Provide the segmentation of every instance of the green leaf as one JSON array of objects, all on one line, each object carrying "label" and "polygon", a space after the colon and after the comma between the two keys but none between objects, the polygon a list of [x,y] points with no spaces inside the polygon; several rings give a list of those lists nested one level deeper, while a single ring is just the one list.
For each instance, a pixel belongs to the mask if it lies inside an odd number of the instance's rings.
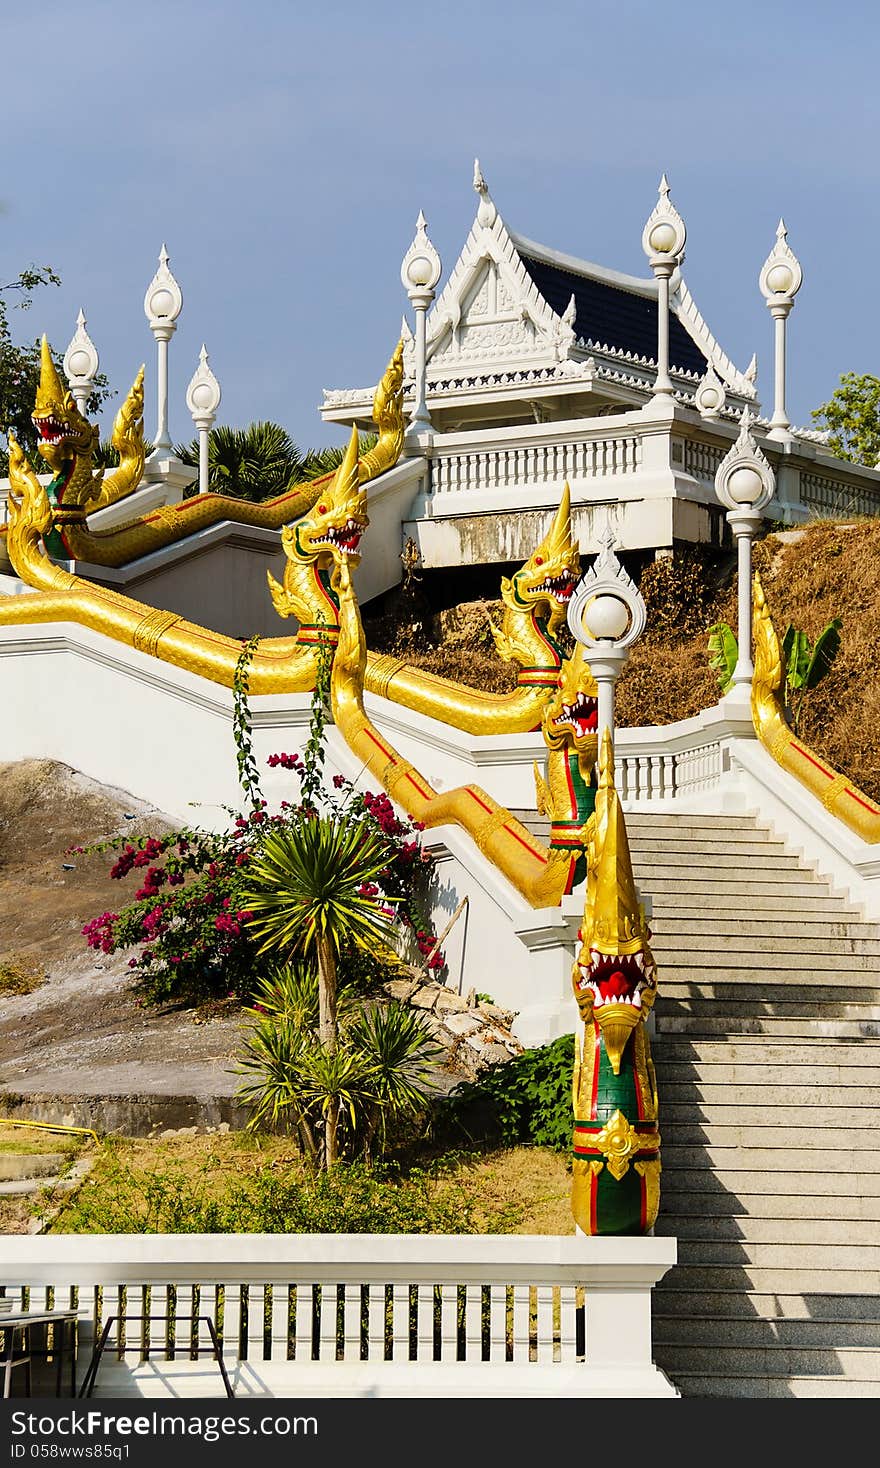
[{"label": "green leaf", "polygon": [[737,640],[729,625],[724,622],[717,622],[708,629],[709,636],[707,649],[710,655],[710,666],[716,670],[722,692],[726,692],[730,686],[738,658],[738,645]]},{"label": "green leaf", "polygon": [[786,681],[793,692],[805,687],[813,649],[805,632],[789,628],[791,634],[786,661]]},{"label": "green leaf", "polygon": [[804,685],[806,689],[812,689],[818,684],[828,671],[840,647],[840,631],[842,624],[841,618],[835,618],[830,621],[816,640],[805,676]]}]

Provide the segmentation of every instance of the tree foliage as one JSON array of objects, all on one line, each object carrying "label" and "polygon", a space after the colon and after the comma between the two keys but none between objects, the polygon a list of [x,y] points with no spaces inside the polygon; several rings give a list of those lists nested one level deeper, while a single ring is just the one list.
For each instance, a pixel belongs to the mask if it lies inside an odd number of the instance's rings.
[{"label": "tree foliage", "polygon": [[880,378],[872,375],[848,372],[841,375],[840,382],[828,401],[812,412],[811,416],[817,424],[828,432],[828,447],[840,458],[871,467],[876,466],[880,453]]},{"label": "tree foliage", "polygon": [[[60,278],[51,266],[29,266],[15,278],[0,287],[0,431],[4,436],[11,429],[27,454],[32,458],[36,451],[37,437],[31,420],[39,381],[41,346],[40,339],[22,344],[14,342],[10,321],[10,311],[26,311],[31,307],[34,291],[43,285],[60,286]],[[89,413],[94,413],[111,394],[105,374],[97,374],[88,406]],[[5,443],[0,443],[0,474],[8,474],[8,455]],[[62,356],[53,351],[55,362],[63,383]]]},{"label": "tree foliage", "polygon": [[[280,424],[267,420],[253,422],[244,429],[220,425],[210,430],[208,437],[208,479],[210,491],[254,502],[276,497],[297,484],[310,481],[334,470],[342,460],[345,450],[343,446],[302,451]],[[199,464],[199,439],[195,438],[188,444],[178,444],[174,452],[184,462],[196,468]],[[362,451],[366,451],[376,440],[374,435],[363,435],[361,441]],[[190,493],[198,493],[196,485]]]}]

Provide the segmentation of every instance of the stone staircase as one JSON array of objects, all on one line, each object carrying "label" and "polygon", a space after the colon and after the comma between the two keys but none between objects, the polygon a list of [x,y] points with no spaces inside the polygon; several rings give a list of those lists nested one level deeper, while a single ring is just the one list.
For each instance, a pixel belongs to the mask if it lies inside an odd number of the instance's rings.
[{"label": "stone staircase", "polygon": [[654,1356],[685,1397],[771,1398],[880,1397],[880,924],[870,922],[752,817],[629,813],[626,818],[636,879],[648,907],[660,980],[652,1045],[660,1099],[663,1174],[657,1233],[677,1236],[679,1262],[654,1292]]}]

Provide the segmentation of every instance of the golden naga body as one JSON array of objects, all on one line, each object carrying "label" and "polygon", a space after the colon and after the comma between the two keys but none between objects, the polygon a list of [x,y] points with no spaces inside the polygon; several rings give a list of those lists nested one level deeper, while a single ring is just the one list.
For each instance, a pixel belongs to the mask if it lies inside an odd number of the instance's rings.
[{"label": "golden naga body", "polygon": [[424,776],[381,735],[364,711],[363,692],[367,653],[359,609],[350,578],[347,562],[343,559],[338,578],[340,617],[339,637],[331,672],[331,705],[335,725],[359,760],[380,782],[389,795],[413,819],[430,828],[452,823],[468,833],[478,848],[534,908],[556,906],[565,892],[571,868],[571,851],[547,849],[513,815],[479,787],[470,785],[438,794]]},{"label": "golden naga body", "polygon": [[565,484],[559,509],[547,535],[530,559],[511,577],[502,579],[501,596],[504,608],[501,629],[492,628],[497,650],[502,657],[521,664],[517,689],[503,696],[481,691],[423,671],[390,656],[368,654],[364,686],[367,690],[472,734],[527,732],[538,728],[548,692],[555,688],[563,655],[555,638],[565,620],[567,606],[580,576],[579,551],[572,539],[569,484]]},{"label": "golden naga body", "polygon": [[[69,620],[90,627],[160,659],[231,687],[242,643],[73,575],[54,563],[45,547],[56,530],[58,513],[13,436],[9,436],[10,490],[7,544],[13,571],[39,594],[0,598],[0,625]],[[350,524],[365,515],[362,486],[366,478],[388,466],[377,450],[359,460],[357,432],[353,430],[346,456],[330,482],[319,486],[321,505],[308,525],[301,523],[286,541],[288,556],[299,546],[298,559],[291,559],[285,587],[275,589],[302,624],[296,636],[261,640],[252,658],[249,685],[251,694],[311,691],[315,683],[317,663],[315,643],[324,627],[332,641],[337,615],[332,583],[340,561],[357,551]],[[378,412],[386,424],[389,453],[391,439],[400,449],[403,428],[401,351],[399,346],[377,392]],[[391,433],[392,418],[400,431]]]},{"label": "golden naga body", "polygon": [[[64,503],[79,513],[57,519],[67,556],[96,565],[116,567],[224,521],[276,530],[307,513],[334,483],[335,471],[293,488],[272,499],[257,504],[217,493],[202,494],[174,506],[164,506],[105,532],[89,529],[86,514],[115,502],[137,487],[143,472],[143,367],[129,397],[117,416],[112,440],[121,457],[119,469],[107,474],[93,470],[92,455],[98,432],[93,428],[94,442],[89,442],[81,435],[70,441],[75,451],[74,477],[77,484],[90,484],[93,492],[86,498],[68,489]],[[374,419],[379,433],[376,445],[361,457],[358,473],[363,484],[394,465],[398,461],[403,441],[402,389],[403,371],[401,342],[374,396]],[[65,393],[55,373],[57,404],[66,402]],[[0,537],[0,563],[6,554]],[[41,436],[40,452],[49,459]],[[70,393],[66,394],[75,413],[79,416]],[[55,371],[44,343],[44,373],[46,356]]]},{"label": "golden naga body", "polygon": [[645,1022],[657,995],[657,970],[649,944],[650,932],[637,898],[623,812],[613,781],[613,756],[610,735],[606,728],[600,755],[596,808],[588,826],[588,878],[580,947],[573,970],[573,986],[583,1027],[577,1042],[573,1080],[574,1138],[572,1206],[576,1224],[585,1233],[644,1233],[654,1225],[659,1207],[660,1147],[656,1082]]},{"label": "golden naga body", "polygon": [[593,777],[597,748],[598,689],[585,660],[583,647],[579,644],[572,658],[564,660],[558,674],[557,688],[543,709],[541,728],[548,751],[544,776],[535,762],[534,771],[538,812],[551,819],[550,848],[569,853],[570,869],[565,890],[569,891],[585,877],[584,828],[593,811],[595,796]]},{"label": "golden naga body", "polygon": [[865,841],[871,843],[880,842],[880,807],[852,782],[817,755],[789,728],[784,712],[782,655],[778,638],[770,616],[759,575],[754,575],[753,615],[755,650],[751,703],[753,725],[760,741],[779,765],[793,775],[829,811]]}]

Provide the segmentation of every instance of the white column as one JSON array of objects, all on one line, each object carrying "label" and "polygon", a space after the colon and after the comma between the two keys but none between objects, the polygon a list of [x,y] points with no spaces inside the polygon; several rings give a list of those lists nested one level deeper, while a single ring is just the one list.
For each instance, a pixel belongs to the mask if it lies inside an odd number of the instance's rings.
[{"label": "white column", "polygon": [[643,229],[642,244],[658,286],[658,316],[657,371],[654,387],[654,400],[673,400],[674,385],[669,374],[669,287],[670,279],[683,258],[686,235],[685,223],[669,198],[669,186],[665,174],[660,180],[658,201]]},{"label": "white column", "polygon": [[220,385],[209,365],[206,347],[203,342],[200,352],[199,365],[188,386],[186,398],[199,438],[199,493],[204,494],[209,493],[209,432],[214,422],[221,399]]},{"label": "white column", "polygon": [[727,511],[726,518],[737,543],[738,657],[728,697],[744,710],[748,707],[754,670],[751,652],[752,624],[751,546],[753,537],[761,526],[764,509],[771,499],[775,485],[774,474],[766,457],[760,450],[750,432],[751,414],[744,408],[739,436],[718,467],[715,477],[715,493]]},{"label": "white column", "polygon": [[159,257],[159,267],[147,290],[144,301],[144,310],[157,346],[157,427],[151,461],[166,457],[173,448],[168,427],[168,344],[176,329],[176,322],[182,308],[182,292],[168,266],[169,257],[164,242]]},{"label": "white column", "polygon": [[751,584],[752,540],[760,526],[763,516],[745,511],[728,512],[727,519],[737,543],[738,660],[732,677],[732,685],[746,685],[750,687],[754,674],[754,668],[751,652],[752,630],[752,588]]},{"label": "white column", "polygon": [[405,437],[411,450],[418,450],[422,445],[422,438],[431,434],[432,426],[426,400],[426,318],[428,309],[433,302],[442,267],[439,255],[427,236],[425,216],[419,211],[416,235],[401,264],[401,279],[414,310],[415,318],[414,351],[414,405]]},{"label": "white column", "polygon": [[759,275],[759,286],[774,322],[774,407],[768,437],[784,441],[791,439],[790,424],[785,405],[786,387],[786,321],[794,303],[794,297],[802,284],[803,274],[801,266],[787,242],[787,233],[784,222],[781,218],[777,230],[776,242]]}]

